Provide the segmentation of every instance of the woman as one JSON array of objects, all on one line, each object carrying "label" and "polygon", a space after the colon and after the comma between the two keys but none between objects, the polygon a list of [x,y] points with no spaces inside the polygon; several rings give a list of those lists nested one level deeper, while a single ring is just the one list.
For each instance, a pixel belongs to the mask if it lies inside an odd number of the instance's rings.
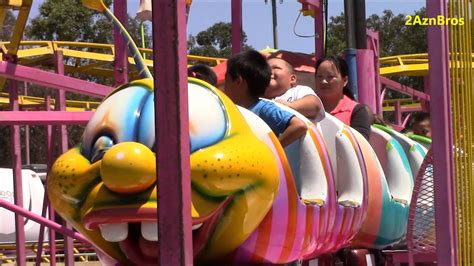
[{"label": "woman", "polygon": [[367,106],[354,101],[354,97],[347,87],[348,81],[348,66],[343,58],[334,56],[329,56],[320,59],[316,64],[316,93],[320,98],[326,111],[340,120],[358,131],[367,139],[369,139],[370,131],[370,127],[372,120],[372,115]]}]

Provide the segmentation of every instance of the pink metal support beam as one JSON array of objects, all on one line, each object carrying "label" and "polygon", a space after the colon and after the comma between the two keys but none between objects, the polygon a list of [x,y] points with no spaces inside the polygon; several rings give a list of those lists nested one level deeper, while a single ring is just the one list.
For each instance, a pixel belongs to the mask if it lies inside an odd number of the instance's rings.
[{"label": "pink metal support beam", "polygon": [[403,113],[409,113],[422,111],[422,108],[420,107],[405,107],[401,106],[399,110],[401,114],[400,114],[400,118],[401,117],[402,117],[401,115]]},{"label": "pink metal support beam", "polygon": [[[54,160],[54,155],[56,151],[54,148],[55,147],[53,139],[54,139],[53,134],[54,134],[52,125],[47,125],[46,128],[46,140],[45,138],[47,149],[47,173],[50,170]],[[52,266],[56,265],[56,242],[55,233],[52,229],[49,232],[49,241],[50,245],[49,249],[50,257],[50,265]],[[55,220],[55,212],[53,206],[48,201],[48,207],[49,211],[48,214],[50,220]],[[51,111],[51,96],[47,95],[45,98],[45,105],[46,111]]]},{"label": "pink metal support beam", "polygon": [[[368,49],[370,49],[374,51],[374,61],[375,73],[380,73],[379,68],[380,70],[380,52],[379,33],[368,29],[367,32],[367,45]],[[383,103],[381,100],[381,89],[380,75],[376,74],[375,77],[375,103],[376,107],[373,111],[377,114],[382,115],[383,111],[382,107]]]},{"label": "pink metal support beam", "polygon": [[[68,140],[67,129],[65,125],[61,125],[59,130],[60,132],[60,137],[61,143],[60,141],[61,153],[67,152],[68,148]],[[63,90],[59,90],[56,99],[56,103],[55,110],[58,111],[66,111],[66,92]],[[64,64],[62,51],[56,51],[54,55],[54,61],[56,69],[57,74],[64,75]]]},{"label": "pink metal support beam", "polygon": [[[29,125],[25,126],[25,162],[28,166],[31,162],[30,161],[30,138]],[[24,95],[27,96],[28,94],[28,83],[26,82],[24,82]]]},{"label": "pink metal support beam", "polygon": [[232,54],[236,54],[241,52],[243,46],[242,41],[242,30],[243,26],[242,19],[242,0],[232,0],[231,3],[231,9],[232,31],[231,29],[232,37]]},{"label": "pink metal support beam", "polygon": [[[451,97],[449,59],[449,36],[448,27],[444,25],[439,25],[435,26],[428,26],[428,44],[429,80],[432,98],[431,111],[432,141],[436,145],[432,145],[434,156],[434,168],[435,210],[437,262],[438,265],[458,265],[457,256],[457,247],[456,224],[454,170],[452,121],[451,114]],[[427,12],[427,17],[434,17],[441,16],[448,17],[447,6],[447,0],[426,0]]]},{"label": "pink metal support beam", "polygon": [[189,133],[187,72],[185,0],[152,0],[153,32],[158,34],[153,34],[154,49],[153,54],[154,58],[155,116],[155,122],[157,161],[158,213],[159,251],[159,265],[192,265],[193,259],[191,223],[191,197]]},{"label": "pink metal support beam", "polygon": [[376,78],[379,74],[375,72],[375,55],[373,50],[369,49],[357,49],[356,55],[357,57],[356,63],[357,65],[357,77],[358,99],[359,102],[365,104],[370,107],[373,112],[377,109],[376,104]]},{"label": "pink metal support beam", "polygon": [[[424,92],[429,95],[430,95],[430,87],[429,78],[428,76],[424,76]],[[422,107],[424,112],[429,112],[430,108],[430,106],[429,102],[425,101],[421,101]]]},{"label": "pink metal support beam", "polygon": [[[12,158],[13,182],[14,186],[14,204],[21,208],[23,207],[23,198],[22,175],[21,169],[22,165],[21,158],[21,150],[20,129],[19,125],[13,125],[11,133],[12,153],[13,151]],[[24,266],[26,263],[25,236],[24,225],[24,217],[17,213],[15,213],[15,221],[16,243],[16,256],[17,254],[16,264],[20,266]],[[17,81],[9,80],[10,90],[10,107],[13,112],[19,110]]]},{"label": "pink metal support beam", "polygon": [[[125,42],[123,38],[121,37],[120,32],[115,26],[114,29],[114,42],[115,46],[114,71],[115,84],[116,86],[124,84],[128,82],[128,68],[127,47]],[[113,2],[114,14],[123,25],[127,27],[128,23],[127,6],[127,0],[114,0]]]},{"label": "pink metal support beam", "polygon": [[[45,228],[44,224],[40,224],[40,228],[38,240],[38,249],[36,255],[36,259],[35,266],[40,266],[41,262],[41,257],[43,253],[43,246],[44,238]],[[41,217],[46,217],[46,213],[49,207],[49,202],[47,190],[45,190],[44,193],[43,200],[43,204]]]},{"label": "pink metal support beam", "polygon": [[96,83],[85,81],[61,75],[38,69],[15,64],[4,61],[0,61],[0,76],[19,81],[23,81],[47,87],[93,96],[102,97],[108,95],[114,88]]},{"label": "pink metal support beam", "polygon": [[313,7],[315,11],[314,23],[315,39],[315,50],[316,60],[318,60],[323,57],[324,57],[325,53],[324,48],[324,9],[322,4],[322,0],[317,0],[317,6],[319,6],[319,8]]},{"label": "pink metal support beam", "polygon": [[27,218],[44,225],[58,232],[68,236],[76,239],[84,243],[91,245],[90,241],[86,238],[80,234],[72,230],[43,217],[33,213],[23,208],[21,208],[2,199],[0,199],[0,207],[7,209],[11,211],[19,214]]},{"label": "pink metal support beam", "polygon": [[[59,135],[60,146],[59,144],[60,154],[65,153],[68,149],[68,138],[67,129],[66,125],[58,125],[57,128],[56,134],[60,134]],[[65,251],[66,249],[65,258],[65,265],[74,265],[74,252],[73,239],[65,236]],[[57,93],[55,111],[66,111],[66,100],[65,96],[66,92],[63,90],[59,90]],[[61,75],[64,75],[64,63],[62,51],[56,51],[54,57],[56,72]],[[63,222],[66,226],[72,229],[64,220]],[[52,205],[50,209],[52,211]],[[55,161],[56,157],[53,158]],[[49,166],[48,171],[49,173]]]},{"label": "pink metal support beam", "polygon": [[430,95],[424,93],[407,86],[401,84],[385,77],[380,77],[380,79],[381,85],[397,91],[410,96],[413,96],[421,100],[430,101]]},{"label": "pink metal support beam", "polygon": [[322,8],[322,1],[320,0],[299,0],[297,1],[303,4],[307,4],[312,6],[317,9]]},{"label": "pink metal support beam", "polygon": [[92,116],[93,112],[92,111],[78,112],[54,111],[0,111],[0,125],[77,125],[79,124],[86,125]]},{"label": "pink metal support beam", "polygon": [[396,103],[395,101],[394,110],[395,114],[394,116],[395,120],[395,124],[400,126],[402,123],[402,117],[401,106],[399,101],[397,101]]}]

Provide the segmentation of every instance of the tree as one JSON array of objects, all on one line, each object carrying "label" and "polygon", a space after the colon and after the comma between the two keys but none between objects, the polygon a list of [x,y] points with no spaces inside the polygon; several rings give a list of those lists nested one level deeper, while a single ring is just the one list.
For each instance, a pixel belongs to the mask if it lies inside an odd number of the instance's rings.
[{"label": "tree", "polygon": [[[425,26],[409,26],[405,25],[406,18],[404,14],[395,15],[389,10],[385,10],[382,16],[374,14],[367,18],[367,27],[375,31],[379,32],[380,42],[380,54],[383,58],[385,56],[420,53],[427,53],[427,34]],[[328,25],[327,54],[340,54],[346,48],[345,25],[345,21],[344,14],[341,13],[339,16],[331,17]],[[423,90],[423,79],[419,77],[393,77],[394,80],[403,84],[419,90]],[[419,11],[415,11],[414,16],[426,17],[426,9],[422,7]],[[390,91],[387,97],[406,97],[406,96]]]},{"label": "tree", "polygon": [[[81,0],[46,0],[39,8],[39,15],[31,20],[31,23],[27,26],[26,33],[27,38],[37,40],[54,40],[101,43],[113,43],[113,30],[112,25],[104,15],[88,9],[82,6]],[[136,19],[128,17],[128,23],[127,28],[130,34],[137,44],[141,39],[140,26],[140,22]],[[110,5],[111,0],[107,0],[106,4]],[[146,32],[149,32],[148,28],[145,24]]]},{"label": "tree", "polygon": [[[399,14],[395,16],[391,10],[385,10],[382,16],[374,14],[366,19],[367,27],[375,31],[379,32],[380,42],[380,56],[384,56],[419,53],[426,53],[427,47],[426,26],[409,26],[405,25],[406,18],[404,14]],[[327,43],[327,54],[338,54],[344,51],[346,47],[345,26],[345,21],[344,14],[341,13],[339,16],[331,17],[328,24]],[[414,16],[425,17],[426,9],[422,8],[415,12]]]},{"label": "tree", "polygon": [[[204,31],[199,32],[196,36],[189,35],[188,40],[188,53],[194,55],[198,55],[214,57],[222,57],[226,58],[230,57],[232,53],[231,46],[231,23],[218,22],[213,25]],[[251,46],[247,45],[247,37],[245,33],[246,32],[242,32],[243,48],[244,50],[252,48]]]},{"label": "tree", "polygon": [[0,41],[8,41],[11,39],[11,35],[13,31],[15,24],[15,18],[13,14],[14,13],[9,10],[6,10],[5,17],[2,25],[0,22],[0,24],[2,27],[0,31]]},{"label": "tree", "polygon": [[[367,19],[367,27],[379,32],[381,49],[381,57],[385,56],[405,54],[423,53],[427,53],[427,35],[426,26],[419,26],[421,25],[411,26],[405,25],[406,19],[405,14],[399,14],[395,16],[391,10],[384,10],[382,18],[374,14]],[[414,16],[426,17],[426,8],[422,8],[415,12]]]}]

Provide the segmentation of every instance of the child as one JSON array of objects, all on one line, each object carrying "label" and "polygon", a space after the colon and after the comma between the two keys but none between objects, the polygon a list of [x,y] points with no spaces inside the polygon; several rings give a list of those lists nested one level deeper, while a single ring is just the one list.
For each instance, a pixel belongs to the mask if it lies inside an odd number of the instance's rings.
[{"label": "child", "polygon": [[412,133],[417,135],[424,136],[431,138],[430,114],[425,112],[418,112],[413,114],[411,118],[410,127],[412,131]]},{"label": "child", "polygon": [[270,80],[271,72],[270,68],[264,56],[254,50],[248,50],[230,58],[227,62],[227,70],[225,78],[225,92],[234,103],[248,109],[256,114],[265,121],[279,138],[281,145],[285,147],[304,135],[306,133],[307,127],[305,123],[289,112],[285,111],[281,109],[271,102],[259,99],[259,97],[263,96]]},{"label": "child", "polygon": [[321,101],[311,87],[301,85],[297,85],[297,78],[294,72],[293,66],[283,59],[274,57],[267,60],[267,61],[271,68],[272,73],[270,83],[265,93],[264,97],[270,99],[274,99],[275,101],[285,105],[299,112],[315,123],[324,118],[325,114]]},{"label": "child", "polygon": [[202,80],[207,82],[215,87],[216,87],[217,83],[217,77],[214,71],[209,66],[202,64],[196,64],[188,68],[188,77],[194,77]]}]

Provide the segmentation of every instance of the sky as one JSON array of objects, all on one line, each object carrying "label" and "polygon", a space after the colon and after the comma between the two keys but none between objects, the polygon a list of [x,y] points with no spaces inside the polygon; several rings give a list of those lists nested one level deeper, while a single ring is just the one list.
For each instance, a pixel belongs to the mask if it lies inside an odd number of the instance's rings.
[{"label": "sky", "polygon": [[[276,0],[277,5],[278,31],[278,49],[309,53],[314,52],[314,20],[310,17],[301,16],[297,19],[302,5],[295,0]],[[243,0],[243,28],[247,35],[248,43],[256,49],[263,49],[267,47],[273,47],[273,43],[271,5],[271,0],[266,5],[264,0]],[[231,22],[231,0],[193,0],[188,23],[188,34],[195,35],[201,31],[205,30],[217,22]],[[366,0],[366,16],[373,14],[382,14],[383,10],[390,9],[395,15],[400,13],[408,15],[413,14],[415,10],[425,6],[427,0]],[[329,0],[328,11],[329,17],[339,15],[344,9],[343,0]],[[135,14],[139,4],[139,0],[127,1],[128,5],[128,13],[131,15]],[[38,14],[37,8],[43,1],[34,0],[33,7],[30,18]],[[305,36],[311,37],[300,37],[296,35]]]}]

